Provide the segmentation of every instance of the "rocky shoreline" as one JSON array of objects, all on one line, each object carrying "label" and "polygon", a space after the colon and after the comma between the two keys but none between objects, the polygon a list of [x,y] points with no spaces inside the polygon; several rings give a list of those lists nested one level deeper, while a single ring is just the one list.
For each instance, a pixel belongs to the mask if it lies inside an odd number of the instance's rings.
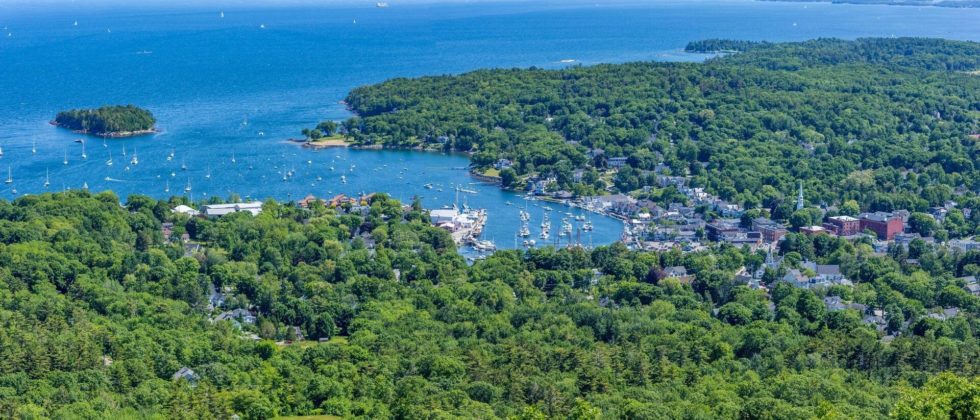
[{"label": "rocky shoreline", "polygon": [[145,130],[102,133],[96,133],[85,130],[74,130],[64,124],[60,124],[55,121],[50,121],[49,123],[54,126],[71,130],[73,133],[78,134],[110,138],[123,138],[141,136],[155,134],[161,132],[155,128]]}]

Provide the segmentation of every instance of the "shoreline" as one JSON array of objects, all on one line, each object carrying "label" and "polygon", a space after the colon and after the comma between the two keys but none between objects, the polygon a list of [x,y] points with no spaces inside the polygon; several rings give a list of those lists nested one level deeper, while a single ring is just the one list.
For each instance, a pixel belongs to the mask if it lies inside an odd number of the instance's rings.
[{"label": "shoreline", "polygon": [[54,121],[50,121],[49,124],[56,127],[69,130],[73,133],[78,134],[96,137],[113,138],[122,138],[135,137],[156,134],[162,132],[155,127],[147,130],[111,132],[109,133],[94,133],[87,130],[77,130]]},{"label": "shoreline", "polygon": [[305,148],[314,149],[339,148],[344,148],[351,147],[351,144],[344,140],[339,139],[320,141],[315,142],[311,141],[292,139],[288,139],[288,141],[296,143],[302,143],[301,146]]}]

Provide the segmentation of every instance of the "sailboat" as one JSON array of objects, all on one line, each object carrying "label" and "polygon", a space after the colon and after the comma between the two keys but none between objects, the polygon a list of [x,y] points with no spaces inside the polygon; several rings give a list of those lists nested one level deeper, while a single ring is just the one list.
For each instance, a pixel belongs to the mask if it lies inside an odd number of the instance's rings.
[{"label": "sailboat", "polygon": [[87,182],[84,182],[82,187],[84,190],[88,190],[89,187],[88,186]]},{"label": "sailboat", "polygon": [[108,153],[109,157],[107,161],[105,162],[107,166],[112,166],[113,164],[113,162],[111,154],[111,150],[109,150]]},{"label": "sailboat", "polygon": [[37,150],[36,149],[36,139],[34,138],[32,138],[32,154],[36,154]]},{"label": "sailboat", "polygon": [[85,143],[86,142],[82,141],[82,152],[81,157],[86,160],[87,160],[87,155],[85,151]]},{"label": "sailboat", "polygon": [[8,164],[8,176],[6,180],[5,181],[6,184],[12,184],[13,182],[12,174],[12,170],[10,166]]},{"label": "sailboat", "polygon": [[127,155],[125,146],[123,146],[122,149],[122,156],[126,156]]},{"label": "sailboat", "polygon": [[130,161],[131,165],[135,165],[134,166],[139,164],[139,162],[137,154],[134,147],[134,149],[131,160]]},{"label": "sailboat", "polygon": [[210,179],[211,178],[211,174],[210,165],[208,165],[207,170],[205,177],[206,179]]},{"label": "sailboat", "polygon": [[78,22],[76,19],[73,23],[73,26],[77,27],[78,26]]},{"label": "sailboat", "polygon": [[170,153],[167,157],[167,161],[172,161],[175,155],[175,151],[173,148]]},{"label": "sailboat", "polygon": [[46,188],[50,185],[49,174],[48,170],[46,168],[46,176],[44,184],[45,189]]},{"label": "sailboat", "polygon": [[64,158],[63,163],[64,165],[68,165],[67,153],[67,149],[65,149],[64,154]]},{"label": "sailboat", "polygon": [[183,161],[182,159],[181,170],[186,171],[187,169],[186,163],[184,159]]},{"label": "sailboat", "polygon": [[0,157],[4,156],[3,155],[2,147],[0,147]]},{"label": "sailboat", "polygon": [[168,193],[170,192],[169,181],[167,181],[169,180],[165,181],[165,187],[164,192]]},{"label": "sailboat", "polygon": [[220,12],[220,18],[224,18],[225,16],[224,12],[222,12],[224,11]]},{"label": "sailboat", "polygon": [[184,189],[185,192],[190,192],[192,189],[189,177],[188,180],[188,181]]},{"label": "sailboat", "polygon": [[237,162],[234,152],[232,154],[231,161],[233,164]]}]

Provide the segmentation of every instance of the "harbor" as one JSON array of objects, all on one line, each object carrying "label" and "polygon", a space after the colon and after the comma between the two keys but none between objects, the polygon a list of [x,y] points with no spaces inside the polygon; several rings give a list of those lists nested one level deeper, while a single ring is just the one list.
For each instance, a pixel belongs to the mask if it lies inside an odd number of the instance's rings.
[{"label": "harbor", "polygon": [[[483,209],[482,214],[471,217],[479,227],[456,235],[460,248],[475,255],[494,249],[524,248],[523,238],[517,237],[522,224],[519,207],[524,207],[524,194],[502,190],[499,186],[473,180],[468,174],[468,155],[406,150],[365,150],[353,148],[311,149],[270,139],[278,133],[265,120],[250,116],[247,129],[241,119],[233,123],[242,130],[265,131],[266,136],[249,135],[240,140],[235,148],[216,150],[186,147],[183,142],[189,128],[171,125],[157,135],[121,139],[81,138],[69,131],[42,124],[35,146],[29,134],[1,144],[0,170],[5,172],[5,183],[0,184],[0,197],[9,201],[29,194],[86,189],[94,193],[110,190],[122,199],[134,193],[157,197],[184,196],[195,201],[222,200],[226,201],[275,199],[281,201],[298,201],[309,195],[331,197],[341,194],[357,197],[366,192],[384,192],[406,204],[418,197],[425,208],[438,210],[457,202],[461,214],[467,209]],[[585,246],[605,245],[619,240],[623,222],[588,212],[595,229],[590,233],[583,231],[579,242]],[[528,201],[526,211],[538,225],[549,207],[553,213],[587,214],[584,209],[534,199]],[[534,234],[535,246],[552,245],[567,246],[570,238],[579,237],[576,229],[571,236],[559,237],[561,217],[553,215],[556,219],[554,230],[548,241],[542,241],[536,227]]]}]

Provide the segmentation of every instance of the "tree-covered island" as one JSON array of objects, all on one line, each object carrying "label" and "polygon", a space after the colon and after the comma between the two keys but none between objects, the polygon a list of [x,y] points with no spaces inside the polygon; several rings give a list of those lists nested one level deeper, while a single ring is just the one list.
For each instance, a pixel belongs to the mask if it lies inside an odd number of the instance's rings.
[{"label": "tree-covered island", "polygon": [[156,120],[150,111],[131,105],[104,106],[96,109],[75,109],[58,113],[52,124],[61,127],[69,129],[81,134],[87,134],[108,137],[128,137],[156,133],[155,126]]}]

